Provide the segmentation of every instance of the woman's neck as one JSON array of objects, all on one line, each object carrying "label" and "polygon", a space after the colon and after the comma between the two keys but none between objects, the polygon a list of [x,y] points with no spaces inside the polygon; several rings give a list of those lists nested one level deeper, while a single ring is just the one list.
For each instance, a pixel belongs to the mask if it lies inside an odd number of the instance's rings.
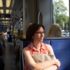
[{"label": "woman's neck", "polygon": [[33,41],[32,43],[33,45],[36,49],[40,49],[40,48],[42,45],[42,43],[37,41]]}]

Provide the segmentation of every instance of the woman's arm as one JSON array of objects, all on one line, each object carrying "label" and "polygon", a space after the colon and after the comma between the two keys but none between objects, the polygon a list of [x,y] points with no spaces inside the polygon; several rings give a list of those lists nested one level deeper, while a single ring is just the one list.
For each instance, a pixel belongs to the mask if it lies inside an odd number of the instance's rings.
[{"label": "woman's arm", "polygon": [[51,45],[46,46],[48,47],[49,53],[50,56],[52,60],[55,59],[53,60],[57,60],[56,65],[57,67],[61,67],[59,66],[61,65],[59,60],[56,58],[53,50]]},{"label": "woman's arm", "polygon": [[56,64],[57,60],[50,60],[42,62],[40,62],[36,63],[32,57],[29,51],[25,49],[23,51],[25,58],[25,60],[29,66],[32,70],[44,70],[45,68],[49,68],[51,66]]},{"label": "woman's arm", "polygon": [[57,67],[54,65],[53,65],[49,67],[44,69],[45,70],[57,70]]}]

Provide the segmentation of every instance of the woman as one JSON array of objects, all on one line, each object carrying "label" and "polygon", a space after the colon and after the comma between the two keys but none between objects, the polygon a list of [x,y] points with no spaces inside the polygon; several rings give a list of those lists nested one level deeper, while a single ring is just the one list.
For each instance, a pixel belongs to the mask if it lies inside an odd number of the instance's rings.
[{"label": "woman", "polygon": [[53,52],[53,51],[52,47],[48,44],[44,44],[43,41],[45,34],[45,29],[43,25],[37,24],[33,24],[31,25],[30,25],[27,31],[26,35],[27,39],[30,43],[23,49],[24,57],[24,69],[22,70],[57,70],[58,68],[59,66],[60,68],[60,61],[57,59],[56,58]]}]

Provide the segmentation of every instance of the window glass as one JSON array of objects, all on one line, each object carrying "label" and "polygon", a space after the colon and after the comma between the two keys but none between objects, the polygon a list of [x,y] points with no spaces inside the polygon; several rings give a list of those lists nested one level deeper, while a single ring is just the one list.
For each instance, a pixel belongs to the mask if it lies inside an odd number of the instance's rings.
[{"label": "window glass", "polygon": [[69,17],[69,0],[53,0],[53,12],[54,22],[55,24],[59,24],[61,28],[62,36],[63,37],[69,37],[70,35],[70,30]]}]

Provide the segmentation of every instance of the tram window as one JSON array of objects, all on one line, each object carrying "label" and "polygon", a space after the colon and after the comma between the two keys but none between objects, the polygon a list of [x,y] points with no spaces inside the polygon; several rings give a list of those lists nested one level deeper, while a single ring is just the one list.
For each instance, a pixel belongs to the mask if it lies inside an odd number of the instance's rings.
[{"label": "tram window", "polygon": [[70,30],[69,17],[69,0],[53,0],[53,16],[54,20],[53,18],[54,22],[54,23],[59,24],[62,30],[61,29],[62,35],[62,37],[69,37],[70,35]]}]

